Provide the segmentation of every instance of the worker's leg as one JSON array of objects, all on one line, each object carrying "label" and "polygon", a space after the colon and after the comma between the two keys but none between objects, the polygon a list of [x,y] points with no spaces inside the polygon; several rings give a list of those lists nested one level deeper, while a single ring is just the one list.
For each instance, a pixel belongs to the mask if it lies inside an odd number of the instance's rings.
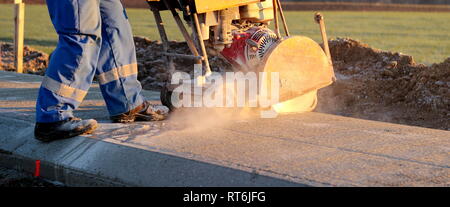
[{"label": "worker's leg", "polygon": [[96,74],[98,81],[110,115],[117,115],[131,110],[142,104],[144,100],[140,93],[142,88],[137,78],[137,66],[136,55],[132,32],[124,8],[119,0],[101,0],[100,4],[100,8],[102,23],[102,35],[103,41],[98,62],[98,66]]},{"label": "worker's leg", "polygon": [[43,81],[39,91],[36,107],[36,123],[53,123],[71,119],[73,116],[72,111],[78,107],[86,95],[94,76],[102,41],[101,36],[101,24],[99,4],[101,0],[47,0],[47,4],[51,20],[59,37],[58,45],[53,53]]},{"label": "worker's leg", "polygon": [[[119,0],[101,0],[100,4],[100,8],[102,23],[102,34],[103,40],[96,74],[99,82],[103,97],[104,97],[108,110],[113,120],[119,122],[128,122],[135,121],[135,117],[131,117],[126,120],[113,118],[113,117],[120,116],[125,113],[133,114],[138,112],[142,109],[148,108],[144,103],[144,98],[141,94],[142,88],[140,83],[137,79],[137,65],[136,54],[132,32],[126,12]],[[151,116],[146,120],[157,120],[156,116]]]}]

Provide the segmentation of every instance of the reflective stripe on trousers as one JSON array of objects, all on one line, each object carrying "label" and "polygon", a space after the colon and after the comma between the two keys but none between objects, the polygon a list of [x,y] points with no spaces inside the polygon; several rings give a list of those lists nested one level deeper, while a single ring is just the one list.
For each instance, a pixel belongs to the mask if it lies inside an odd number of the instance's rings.
[{"label": "reflective stripe on trousers", "polygon": [[87,91],[71,87],[71,86],[64,84],[61,83],[47,76],[45,76],[43,81],[42,83],[42,87],[62,97],[63,97],[75,100],[75,101],[80,102],[83,100],[87,93]]},{"label": "reflective stripe on trousers", "polygon": [[130,64],[128,65],[123,66],[116,68],[114,68],[109,71],[98,74],[97,76],[99,83],[103,85],[113,81],[116,81],[120,79],[118,78],[124,78],[133,75],[137,75],[138,71],[137,70],[137,64]]},{"label": "reflective stripe on trousers", "polygon": [[125,10],[119,0],[47,0],[47,5],[52,22],[59,37],[58,44],[52,55],[46,75],[40,88],[36,106],[36,121],[43,123],[58,121],[73,117],[72,111],[77,108],[85,97],[95,75],[99,81],[101,91],[110,115],[115,115],[126,112],[142,104],[141,86],[137,79],[137,69],[135,49],[131,30]]}]

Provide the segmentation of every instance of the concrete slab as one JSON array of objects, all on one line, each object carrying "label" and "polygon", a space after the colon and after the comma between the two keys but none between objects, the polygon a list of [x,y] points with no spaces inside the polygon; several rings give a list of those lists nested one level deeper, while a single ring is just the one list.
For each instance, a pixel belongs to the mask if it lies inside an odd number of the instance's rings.
[{"label": "concrete slab", "polygon": [[[108,185],[143,186],[450,186],[450,132],[446,131],[407,126],[315,113],[284,115],[274,119],[263,119],[238,112],[226,110],[214,111],[190,110],[174,113],[170,119],[163,122],[124,124],[115,124],[110,122],[98,87],[92,87],[86,99],[76,114],[83,118],[95,118],[101,123],[99,128],[94,134],[45,144],[33,139],[34,113],[35,100],[41,77],[30,75],[22,75],[0,71],[0,165],[33,172],[34,168],[34,160],[42,160],[42,176],[74,186]],[[159,94],[153,91],[145,91],[145,97],[157,101]]]}]

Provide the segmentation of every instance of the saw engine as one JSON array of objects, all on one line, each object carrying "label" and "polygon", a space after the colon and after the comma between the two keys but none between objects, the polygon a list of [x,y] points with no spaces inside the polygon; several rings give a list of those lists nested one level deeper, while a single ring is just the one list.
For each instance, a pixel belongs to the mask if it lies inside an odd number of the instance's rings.
[{"label": "saw engine", "polygon": [[278,40],[276,34],[269,29],[265,28],[257,27],[253,27],[243,32],[234,32],[233,37],[232,43],[221,51],[221,55],[229,62],[240,71],[252,71],[257,68],[258,65],[262,60],[267,52]]},{"label": "saw engine", "polygon": [[[331,84],[334,80],[334,74],[330,57],[323,18],[320,14],[316,14],[315,19],[320,24],[323,40],[323,48],[310,38],[302,36],[290,36],[279,0],[184,0],[147,0],[153,13],[164,48],[164,55],[167,61],[167,68],[172,72],[176,70],[173,62],[173,58],[182,58],[194,60],[196,66],[201,65],[202,70],[201,77],[194,78],[193,82],[201,85],[202,80],[208,79],[212,73],[209,65],[208,54],[217,54],[231,64],[236,71],[247,72],[264,72],[271,73],[275,72],[279,74],[279,102],[271,106],[276,112],[296,112],[311,111],[315,108],[317,101],[317,90]],[[177,54],[168,52],[168,40],[160,13],[161,10],[169,10],[172,15],[192,54]],[[172,94],[176,86],[169,84],[161,91],[161,102],[173,110]],[[281,24],[284,30],[284,37],[280,32]],[[190,28],[191,32],[186,28],[183,19]],[[274,23],[272,30],[270,24]],[[208,88],[207,83],[203,87]]]}]

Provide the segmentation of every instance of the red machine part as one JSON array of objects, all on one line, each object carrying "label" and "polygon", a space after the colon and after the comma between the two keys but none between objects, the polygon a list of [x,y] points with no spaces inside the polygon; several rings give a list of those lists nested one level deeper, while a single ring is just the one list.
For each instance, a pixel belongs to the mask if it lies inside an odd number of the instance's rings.
[{"label": "red machine part", "polygon": [[275,34],[270,30],[266,28],[253,27],[243,32],[236,32],[233,34],[233,38],[232,42],[229,46],[224,48],[221,52],[222,56],[230,62],[233,66],[237,67],[242,70],[247,71],[252,70],[260,61],[271,46],[278,40]]}]

